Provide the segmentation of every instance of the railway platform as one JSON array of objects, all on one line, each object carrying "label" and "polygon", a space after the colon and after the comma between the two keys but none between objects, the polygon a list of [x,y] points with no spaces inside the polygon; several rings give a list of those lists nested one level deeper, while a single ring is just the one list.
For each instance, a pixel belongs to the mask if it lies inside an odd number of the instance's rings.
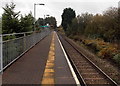
[{"label": "railway platform", "polygon": [[43,84],[71,84],[76,85],[74,84],[79,84],[79,82],[75,73],[70,63],[59,39],[56,33],[56,32],[53,31],[52,33],[47,36],[37,44],[21,57],[11,65],[7,68],[4,71],[2,77],[2,82],[3,86],[5,85],[14,84],[32,84],[36,85]]},{"label": "railway platform", "polygon": [[99,86],[97,85],[104,86],[118,86],[118,84],[109,76],[87,56],[79,49],[80,47],[75,44],[75,42],[65,36],[61,34],[58,34],[54,31],[52,31],[40,41],[33,47],[30,49],[17,60],[14,62],[4,70],[2,77],[2,82],[3,86],[12,85],[12,86],[21,85],[38,85],[46,86],[47,85],[52,86],[56,85],[74,86],[85,86],[92,85]]}]

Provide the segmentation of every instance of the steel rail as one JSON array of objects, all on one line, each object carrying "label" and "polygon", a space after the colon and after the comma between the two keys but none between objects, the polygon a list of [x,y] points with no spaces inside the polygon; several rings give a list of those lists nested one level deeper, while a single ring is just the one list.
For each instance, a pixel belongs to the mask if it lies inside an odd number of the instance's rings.
[{"label": "steel rail", "polygon": [[[101,70],[103,69],[101,69],[94,63],[84,54],[77,48],[73,45],[74,44],[69,41],[67,40],[69,39],[65,38],[64,39],[67,43],[71,45],[72,48],[73,46],[73,50],[74,49],[80,54],[89,62],[94,66],[92,67],[95,67],[99,72],[100,70],[101,74],[103,74],[107,79],[113,83],[113,85],[117,86],[118,84],[109,76],[103,71]],[[87,84],[86,85],[84,80],[83,77],[81,77],[85,85],[86,86]],[[80,74],[79,72],[80,75],[81,76],[83,75]],[[74,63],[73,63],[74,65],[76,64]],[[77,68],[76,66],[75,68]],[[80,71],[76,71],[78,72]],[[63,38],[63,37],[62,36],[62,38]],[[67,54],[68,54],[68,53],[67,52]]]},{"label": "steel rail", "polygon": [[77,67],[72,59],[69,58],[72,56],[70,56],[65,48],[64,44],[62,42],[62,38],[64,38],[59,35],[61,34],[58,34],[59,39],[60,39],[64,49],[67,55],[69,60],[70,60],[70,64],[71,63],[74,70],[76,74],[78,79],[79,79],[80,83],[81,86],[87,86],[82,76],[77,68]]}]

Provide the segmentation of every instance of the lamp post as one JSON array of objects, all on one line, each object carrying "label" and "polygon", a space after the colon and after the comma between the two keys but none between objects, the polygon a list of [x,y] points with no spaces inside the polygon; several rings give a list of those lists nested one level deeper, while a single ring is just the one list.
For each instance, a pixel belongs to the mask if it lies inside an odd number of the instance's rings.
[{"label": "lamp post", "polygon": [[34,20],[35,18],[34,23],[34,32],[36,29],[35,30],[35,25],[36,15],[36,5],[46,5],[42,3],[35,4],[34,2]]}]

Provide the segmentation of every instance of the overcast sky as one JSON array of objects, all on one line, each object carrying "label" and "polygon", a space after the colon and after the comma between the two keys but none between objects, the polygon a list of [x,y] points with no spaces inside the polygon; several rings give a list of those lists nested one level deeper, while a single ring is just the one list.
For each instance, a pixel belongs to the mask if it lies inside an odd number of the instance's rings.
[{"label": "overcast sky", "polygon": [[21,11],[21,14],[27,14],[31,11],[33,14],[34,10],[34,3],[42,3],[46,4],[44,6],[40,5],[37,5],[36,8],[36,18],[42,17],[43,19],[44,15],[48,15],[49,14],[50,16],[54,16],[56,19],[59,26],[61,23],[61,16],[63,12],[63,9],[70,7],[75,10],[76,14],[76,15],[87,12],[95,14],[98,13],[102,13],[102,12],[110,7],[118,7],[118,4],[119,0],[2,0],[2,1],[0,0],[0,16],[3,12],[2,6],[3,7],[5,7],[5,4],[8,4],[6,3],[10,4],[10,2],[14,2],[16,4],[16,8],[15,10],[16,12]]}]

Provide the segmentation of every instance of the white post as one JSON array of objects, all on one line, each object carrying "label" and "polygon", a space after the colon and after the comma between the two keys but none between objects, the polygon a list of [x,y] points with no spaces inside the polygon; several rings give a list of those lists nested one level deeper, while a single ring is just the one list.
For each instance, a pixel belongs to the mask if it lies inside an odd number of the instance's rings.
[{"label": "white post", "polygon": [[35,27],[36,15],[36,4],[34,2],[34,32],[36,30]]},{"label": "white post", "polygon": [[27,48],[26,45],[26,33],[24,33],[24,39],[23,37],[24,43],[24,50],[25,52]]},{"label": "white post", "polygon": [[2,34],[0,34],[0,86],[2,85],[2,80],[3,68],[3,57],[2,44]]},{"label": "white post", "polygon": [[36,5],[46,5],[42,3],[40,4],[41,3],[35,4],[34,2],[34,31],[36,31],[35,25],[36,19]]},{"label": "white post", "polygon": [[0,71],[2,74],[3,70],[3,56],[2,43],[2,33],[0,36]]}]

